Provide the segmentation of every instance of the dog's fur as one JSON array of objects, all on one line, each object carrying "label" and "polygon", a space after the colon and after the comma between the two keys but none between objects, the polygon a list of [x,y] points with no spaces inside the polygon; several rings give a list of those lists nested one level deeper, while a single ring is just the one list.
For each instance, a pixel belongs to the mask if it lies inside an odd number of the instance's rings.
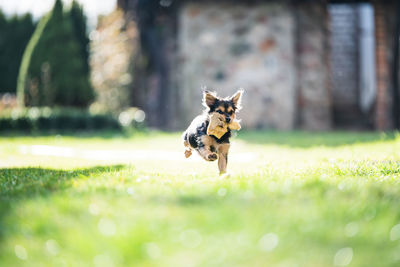
[{"label": "dog's fur", "polygon": [[222,98],[218,97],[214,92],[205,91],[203,94],[203,104],[206,108],[203,113],[195,118],[187,129],[182,135],[185,148],[185,156],[189,158],[192,149],[196,150],[200,155],[203,158],[207,161],[214,161],[218,158],[218,165],[220,174],[226,173],[229,149],[230,145],[231,130],[228,128],[227,132],[219,139],[213,135],[207,135],[207,130],[210,120],[210,116],[216,112],[222,115],[227,123],[235,120],[236,114],[241,108],[241,97],[243,93],[243,90],[238,90],[232,97]]}]

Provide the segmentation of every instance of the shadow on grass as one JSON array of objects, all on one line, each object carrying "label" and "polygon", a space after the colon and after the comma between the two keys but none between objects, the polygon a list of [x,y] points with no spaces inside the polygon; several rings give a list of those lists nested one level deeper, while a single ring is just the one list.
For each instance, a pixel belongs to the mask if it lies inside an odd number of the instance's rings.
[{"label": "shadow on grass", "polygon": [[371,143],[379,141],[388,141],[393,140],[399,135],[395,132],[384,133],[382,132],[360,132],[342,131],[320,132],[290,131],[286,132],[272,131],[241,131],[236,138],[245,142],[254,144],[275,145],[282,145],[291,147],[306,148],[318,146],[336,147],[346,145],[362,143]]},{"label": "shadow on grass", "polygon": [[108,173],[118,171],[124,168],[124,165],[113,165],[109,166],[98,166],[89,168],[72,170],[60,170],[41,168],[8,168],[0,169],[0,241],[7,230],[6,225],[4,225],[4,219],[11,207],[11,203],[13,205],[21,199],[33,198],[37,196],[42,196],[54,193],[67,188],[71,186],[74,179],[83,179],[93,175],[99,175],[103,173]]}]

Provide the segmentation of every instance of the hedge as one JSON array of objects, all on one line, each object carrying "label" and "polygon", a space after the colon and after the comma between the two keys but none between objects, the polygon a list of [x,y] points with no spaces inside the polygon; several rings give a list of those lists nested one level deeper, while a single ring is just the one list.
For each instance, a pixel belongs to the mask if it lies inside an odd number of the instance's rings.
[{"label": "hedge", "polygon": [[[0,117],[0,132],[11,131],[22,131],[26,132],[43,131],[54,131],[89,130],[121,130],[123,128],[118,119],[110,114],[93,114],[86,110],[71,108],[58,108],[52,109],[47,107],[43,108],[38,108],[34,107],[30,108],[7,110],[2,110]],[[128,126],[139,126],[132,124]]]}]

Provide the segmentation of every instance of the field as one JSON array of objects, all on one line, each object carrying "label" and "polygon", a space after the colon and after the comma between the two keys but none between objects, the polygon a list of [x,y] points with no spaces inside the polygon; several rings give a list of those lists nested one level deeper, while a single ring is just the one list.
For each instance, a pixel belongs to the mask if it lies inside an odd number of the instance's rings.
[{"label": "field", "polygon": [[0,266],[283,266],[400,266],[400,138],[397,134],[344,132],[318,133],[296,132],[241,132],[233,140],[228,167],[231,174],[229,178],[219,178],[216,163],[203,162],[196,154],[189,159],[184,158],[179,133],[148,132],[125,135],[110,133],[100,135],[42,136],[4,136],[0,138]]}]

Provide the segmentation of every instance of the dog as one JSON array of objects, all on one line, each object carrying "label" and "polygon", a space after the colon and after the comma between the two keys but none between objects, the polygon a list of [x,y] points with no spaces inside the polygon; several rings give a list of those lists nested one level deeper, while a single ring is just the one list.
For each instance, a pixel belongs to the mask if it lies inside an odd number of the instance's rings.
[{"label": "dog", "polygon": [[226,133],[219,138],[213,135],[208,135],[207,130],[210,122],[210,118],[213,114],[218,113],[223,118],[227,124],[235,120],[236,114],[241,108],[241,99],[244,91],[240,88],[232,97],[222,98],[218,97],[215,92],[204,91],[202,104],[206,107],[202,114],[196,117],[182,135],[186,159],[192,154],[191,150],[196,150],[202,158],[208,161],[214,161],[218,159],[218,166],[220,175],[225,174],[227,170],[228,155],[230,146],[231,129],[228,127]]}]

